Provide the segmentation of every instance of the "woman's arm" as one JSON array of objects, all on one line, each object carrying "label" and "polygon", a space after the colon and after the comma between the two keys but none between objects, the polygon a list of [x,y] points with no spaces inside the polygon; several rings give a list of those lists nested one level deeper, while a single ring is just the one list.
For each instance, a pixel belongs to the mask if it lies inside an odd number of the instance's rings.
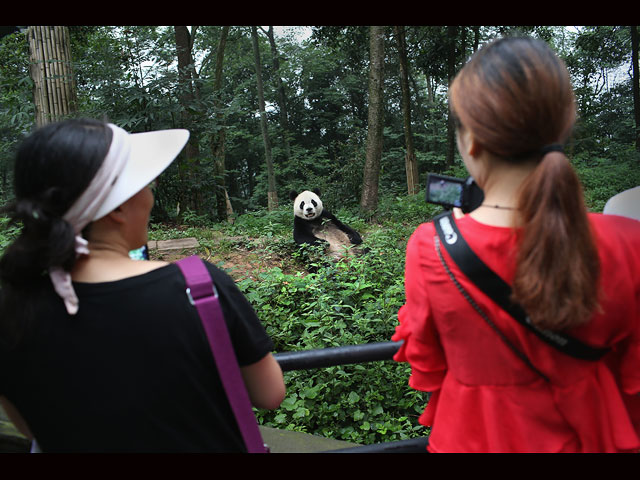
[{"label": "woman's arm", "polygon": [[286,391],[283,378],[283,374],[280,366],[271,353],[269,353],[257,362],[241,368],[241,372],[250,398],[253,405],[258,408],[269,409],[274,409],[278,407],[285,397]]}]

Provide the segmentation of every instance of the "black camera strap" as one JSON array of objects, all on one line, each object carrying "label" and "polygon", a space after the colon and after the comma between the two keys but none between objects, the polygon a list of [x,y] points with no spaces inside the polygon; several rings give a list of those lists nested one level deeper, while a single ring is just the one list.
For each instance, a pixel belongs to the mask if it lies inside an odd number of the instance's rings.
[{"label": "black camera strap", "polygon": [[609,348],[599,348],[590,346],[564,333],[540,328],[532,324],[528,316],[521,306],[511,301],[511,287],[481,261],[465,241],[458,228],[451,212],[446,212],[434,218],[433,222],[440,240],[451,257],[466,276],[482,291],[493,300],[516,320],[535,334],[542,340],[566,354],[580,359],[594,361],[599,359],[608,352]]}]

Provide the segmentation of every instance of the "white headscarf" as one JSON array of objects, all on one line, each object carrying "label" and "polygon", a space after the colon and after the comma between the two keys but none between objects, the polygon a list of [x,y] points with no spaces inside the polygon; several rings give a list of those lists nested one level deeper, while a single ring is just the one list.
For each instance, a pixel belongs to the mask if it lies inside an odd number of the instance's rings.
[{"label": "white headscarf", "polygon": [[[128,132],[115,125],[107,124],[113,132],[113,136],[109,150],[102,164],[87,188],[65,214],[62,218],[73,226],[75,234],[75,250],[77,256],[89,254],[88,243],[82,236],[81,232],[94,218],[98,210],[108,196],[129,158],[131,149]],[[53,267],[48,271],[55,290],[64,301],[67,310],[70,315],[75,315],[79,307],[79,301],[72,284],[71,275],[61,267]]]}]

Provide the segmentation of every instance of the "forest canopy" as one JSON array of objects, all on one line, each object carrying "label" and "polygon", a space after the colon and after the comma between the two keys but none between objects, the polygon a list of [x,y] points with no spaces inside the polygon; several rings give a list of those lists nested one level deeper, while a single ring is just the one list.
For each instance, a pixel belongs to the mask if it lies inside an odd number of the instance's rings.
[{"label": "forest canopy", "polygon": [[[378,196],[416,194],[424,185],[427,172],[461,171],[448,113],[447,84],[471,54],[487,41],[502,35],[525,34],[545,39],[568,64],[576,93],[580,116],[569,151],[574,162],[596,163],[602,161],[637,165],[638,131],[637,64],[637,27],[621,26],[417,26],[395,27],[339,26],[282,27],[264,26],[68,26],[67,36],[73,92],[71,115],[105,118],[133,132],[173,127],[190,129],[192,136],[187,149],[161,178],[152,219],[169,222],[190,214],[212,222],[286,201],[290,189],[319,188],[330,203],[375,211]],[[29,27],[15,27],[3,31],[0,41],[0,192],[3,202],[11,198],[11,168],[16,145],[36,124],[33,44],[30,53]],[[375,189],[373,201],[363,203],[363,184]],[[370,89],[374,70],[378,87]],[[366,180],[365,172],[373,170],[373,180]],[[373,35],[380,40],[374,52]],[[601,208],[600,199],[592,207]]]}]

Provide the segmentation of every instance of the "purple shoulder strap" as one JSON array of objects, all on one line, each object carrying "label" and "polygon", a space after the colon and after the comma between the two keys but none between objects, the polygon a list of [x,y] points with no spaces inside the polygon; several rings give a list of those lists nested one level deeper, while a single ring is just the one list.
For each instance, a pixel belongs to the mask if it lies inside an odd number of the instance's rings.
[{"label": "purple shoulder strap", "polygon": [[223,386],[249,453],[266,453],[266,448],[263,442],[252,407],[237,361],[219,302],[218,295],[207,268],[199,257],[194,255],[176,262],[184,275],[187,287],[187,295],[196,308],[202,321]]}]

